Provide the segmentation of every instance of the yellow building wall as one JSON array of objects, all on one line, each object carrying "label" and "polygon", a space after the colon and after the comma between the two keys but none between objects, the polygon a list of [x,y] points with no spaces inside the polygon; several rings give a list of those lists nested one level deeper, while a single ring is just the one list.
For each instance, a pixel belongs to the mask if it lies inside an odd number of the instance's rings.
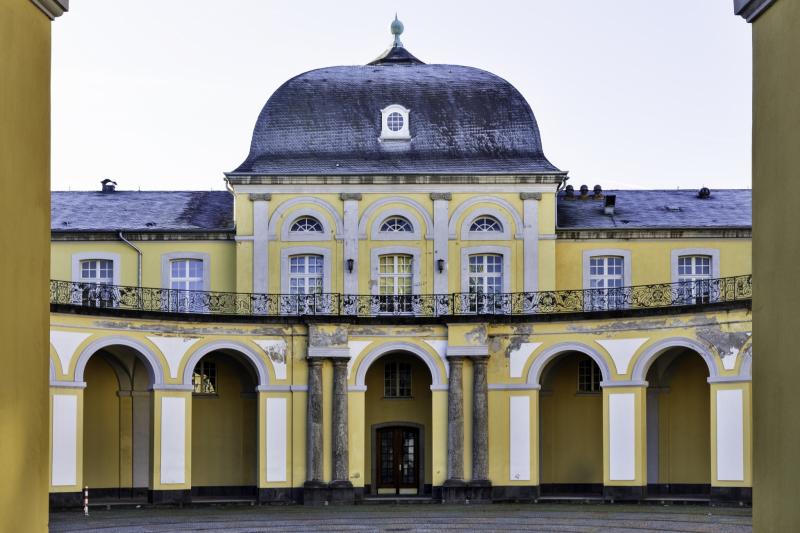
[{"label": "yellow building wall", "polygon": [[121,488],[121,474],[127,470],[125,477],[129,479],[132,466],[129,460],[123,464],[120,455],[120,438],[122,431],[120,418],[121,402],[118,393],[119,388],[117,376],[109,364],[99,355],[90,359],[86,367],[84,376],[87,384],[84,394],[84,445],[83,450],[84,484],[92,489]]},{"label": "yellow building wall", "polygon": [[47,334],[48,312],[50,140],[50,75],[51,21],[33,2],[22,0],[0,0],[0,178],[0,287],[5,298],[15,304],[2,306],[0,313],[0,335],[3,345],[0,355],[5,384],[0,389],[0,470],[4,475],[0,486],[0,530],[39,533],[48,530],[48,431]]},{"label": "yellow building wall", "polygon": [[217,354],[212,358],[216,363],[218,386],[218,394],[206,396],[195,393],[192,398],[192,486],[255,486],[257,482],[257,397],[253,380],[239,363],[228,357]]},{"label": "yellow building wall", "polygon": [[553,367],[546,370],[546,381],[540,393],[540,403],[541,483],[603,484],[603,410],[602,395],[598,393],[577,393],[578,377],[578,362],[586,356],[568,354],[551,363]]},{"label": "yellow building wall", "polygon": [[[432,484],[432,398],[430,389],[431,381],[430,373],[427,367],[414,356],[397,356],[387,355],[374,362],[368,371],[365,380],[368,389],[365,394],[364,443],[364,474],[365,484],[373,484],[372,473],[373,452],[372,429],[376,424],[393,423],[400,425],[408,422],[423,426],[424,472],[425,484]],[[411,365],[412,377],[412,399],[384,399],[384,370],[385,364],[396,361],[406,362]]]}]

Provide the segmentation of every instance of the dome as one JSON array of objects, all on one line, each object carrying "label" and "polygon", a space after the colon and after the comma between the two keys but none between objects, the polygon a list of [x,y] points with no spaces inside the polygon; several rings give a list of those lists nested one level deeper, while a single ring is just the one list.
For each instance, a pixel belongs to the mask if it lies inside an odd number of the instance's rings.
[{"label": "dome", "polygon": [[[476,68],[442,64],[425,64],[396,43],[375,61],[365,66],[338,66],[309,71],[287,81],[268,99],[257,120],[248,157],[230,176],[243,175],[486,174],[531,174],[561,172],[544,157],[538,126],[531,108],[516,88],[500,77]],[[388,141],[382,138],[382,110],[393,104],[408,110],[409,139]]]}]

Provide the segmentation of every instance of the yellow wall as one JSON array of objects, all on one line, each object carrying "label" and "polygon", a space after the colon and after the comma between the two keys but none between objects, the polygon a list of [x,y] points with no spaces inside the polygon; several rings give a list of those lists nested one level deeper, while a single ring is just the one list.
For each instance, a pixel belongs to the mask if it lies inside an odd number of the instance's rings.
[{"label": "yellow wall", "polygon": [[756,533],[778,531],[796,531],[800,529],[800,508],[793,499],[800,473],[797,451],[800,440],[800,418],[786,414],[798,411],[796,378],[800,373],[800,361],[793,333],[800,330],[800,315],[797,311],[800,300],[800,289],[794,281],[800,256],[800,241],[794,233],[800,222],[800,190],[795,185],[800,165],[800,98],[800,53],[800,1],[778,0],[753,23],[753,163],[754,237],[754,350],[759,360],[754,369],[753,398],[755,431],[754,526]]},{"label": "yellow wall", "polygon": [[602,393],[577,393],[578,377],[578,362],[586,356],[569,354],[561,357],[552,363],[545,371],[546,378],[540,394],[540,408],[541,474],[540,483],[603,484],[603,412]]},{"label": "yellow wall", "polygon": [[[365,484],[372,484],[372,429],[374,425],[392,422],[401,425],[407,421],[424,426],[424,444],[424,478],[426,484],[430,484],[432,479],[432,440],[431,379],[429,369],[414,356],[397,356],[387,355],[374,362],[368,371],[365,380],[367,387],[365,400],[366,404],[366,415],[364,421],[364,435],[365,439],[364,450],[364,470]],[[392,361],[401,361],[410,363],[412,372],[412,399],[385,399],[383,395],[384,391],[384,365]]]},{"label": "yellow wall", "polygon": [[92,489],[121,488],[121,471],[131,469],[131,463],[120,464],[120,437],[121,433],[120,416],[121,403],[118,394],[119,386],[115,372],[102,356],[96,356],[91,358],[85,370],[85,378],[87,386],[84,392],[84,484]]},{"label": "yellow wall", "polygon": [[0,0],[0,182],[0,284],[0,291],[11,305],[2,306],[0,313],[0,335],[3,345],[0,355],[5,384],[0,389],[0,424],[3,434],[0,444],[0,469],[3,473],[3,481],[0,485],[0,531],[43,532],[48,528],[48,394],[47,373],[48,273],[50,146],[50,54],[51,38],[50,19],[31,2],[24,0]]},{"label": "yellow wall", "polygon": [[216,361],[218,385],[218,394],[213,396],[192,395],[192,485],[197,486],[255,486],[257,482],[257,396],[255,392],[255,383],[239,362],[221,354],[215,354],[212,360]]}]

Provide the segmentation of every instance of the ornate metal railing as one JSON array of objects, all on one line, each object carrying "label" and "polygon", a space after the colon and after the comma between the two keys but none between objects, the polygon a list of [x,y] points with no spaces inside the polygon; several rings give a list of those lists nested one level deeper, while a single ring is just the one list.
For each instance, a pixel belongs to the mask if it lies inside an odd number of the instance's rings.
[{"label": "ornate metal railing", "polygon": [[193,314],[298,317],[311,316],[373,317],[380,316],[441,317],[471,315],[525,315],[571,313],[592,313],[619,310],[662,308],[747,300],[752,299],[752,275],[684,282],[600,289],[545,291],[521,293],[458,293],[434,295],[381,296],[371,295],[347,295],[331,293],[305,295],[261,294],[165,289],[50,280],[50,303],[86,308]]}]

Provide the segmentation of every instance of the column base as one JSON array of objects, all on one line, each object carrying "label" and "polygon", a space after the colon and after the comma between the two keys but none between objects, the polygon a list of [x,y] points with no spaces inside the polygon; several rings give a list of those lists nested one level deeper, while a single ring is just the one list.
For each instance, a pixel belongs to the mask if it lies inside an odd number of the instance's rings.
[{"label": "column base", "polygon": [[297,489],[287,488],[259,488],[257,498],[259,504],[271,504],[284,505],[297,503],[299,500]]},{"label": "column base", "polygon": [[355,491],[351,482],[346,480],[335,480],[330,483],[329,488],[330,504],[335,505],[342,505],[353,504],[355,500]]},{"label": "column base", "polygon": [[603,499],[608,502],[627,501],[640,501],[646,497],[646,486],[603,486]]},{"label": "column base", "polygon": [[539,485],[529,486],[513,485],[515,486],[491,486],[492,502],[531,503],[536,501],[540,494]]},{"label": "column base", "polygon": [[187,489],[183,490],[148,490],[148,503],[155,505],[181,505],[191,503],[191,490]]},{"label": "column base", "polygon": [[308,481],[304,483],[303,490],[303,504],[306,505],[316,506],[327,505],[329,498],[329,487],[327,483],[320,481]]},{"label": "column base", "polygon": [[444,503],[465,503],[467,498],[467,485],[465,481],[449,479],[444,482],[441,489],[442,501]]},{"label": "column base", "polygon": [[466,498],[470,503],[487,503],[492,501],[492,483],[488,480],[472,480],[467,483]]},{"label": "column base", "polygon": [[711,486],[711,505],[752,505],[752,487],[719,487]]}]

